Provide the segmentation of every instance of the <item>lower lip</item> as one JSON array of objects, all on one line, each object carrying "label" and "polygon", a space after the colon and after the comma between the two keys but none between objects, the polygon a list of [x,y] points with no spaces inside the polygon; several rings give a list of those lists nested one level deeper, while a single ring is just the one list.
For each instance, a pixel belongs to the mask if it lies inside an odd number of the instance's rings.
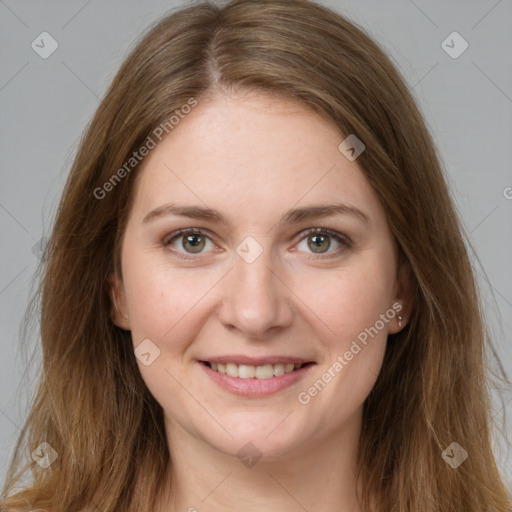
[{"label": "lower lip", "polygon": [[213,370],[203,363],[199,362],[199,364],[209,377],[221,387],[226,390],[241,396],[255,396],[259,397],[273,394],[290,386],[300,380],[309,370],[315,364],[308,364],[292,372],[279,376],[266,379],[259,379],[255,378],[245,379],[233,377]]}]

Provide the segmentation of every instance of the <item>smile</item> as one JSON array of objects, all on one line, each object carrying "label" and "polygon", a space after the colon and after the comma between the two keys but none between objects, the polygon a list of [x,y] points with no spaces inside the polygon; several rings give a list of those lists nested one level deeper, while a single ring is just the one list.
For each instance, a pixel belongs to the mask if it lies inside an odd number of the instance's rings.
[{"label": "smile", "polygon": [[257,379],[264,380],[290,373],[301,368],[305,363],[267,364],[257,366],[245,364],[206,362],[202,362],[215,371],[222,374],[226,374],[231,377],[242,379]]},{"label": "smile", "polygon": [[273,364],[266,362],[254,361],[260,363],[254,365],[242,363],[237,363],[233,361],[222,363],[220,358],[215,361],[198,361],[200,367],[215,384],[226,391],[236,395],[255,398],[267,396],[278,392],[293,385],[303,378],[315,364],[314,362],[277,362]]}]

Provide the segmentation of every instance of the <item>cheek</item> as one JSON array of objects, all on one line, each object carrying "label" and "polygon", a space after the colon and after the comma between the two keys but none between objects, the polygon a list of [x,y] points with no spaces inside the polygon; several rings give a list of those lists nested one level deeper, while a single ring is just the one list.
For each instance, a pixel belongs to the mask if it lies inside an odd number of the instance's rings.
[{"label": "cheek", "polygon": [[391,260],[389,265],[386,258],[377,258],[373,257],[366,260],[362,258],[357,263],[338,270],[322,273],[318,271],[313,275],[295,278],[292,286],[307,308],[303,308],[305,314],[308,308],[310,321],[315,324],[328,342],[335,344],[339,343],[343,344],[356,337],[367,328],[371,327],[391,307],[394,290],[394,272]]},{"label": "cheek", "polygon": [[170,268],[160,261],[148,256],[128,256],[123,264],[126,269],[125,288],[127,293],[132,335],[136,344],[138,339],[149,338],[157,340],[162,343],[171,338],[175,338],[175,332],[182,328],[200,307],[200,302],[215,285],[219,277],[216,272],[198,272],[191,269],[178,270]]},{"label": "cheek", "polygon": [[[316,327],[320,339],[325,338],[333,343],[353,338],[366,328],[372,326],[382,313],[389,308],[394,283],[392,254],[390,250],[374,254],[370,253],[354,259],[353,263],[339,269],[309,269],[305,272],[293,270],[283,276],[290,289],[278,292],[290,298],[296,309],[299,323],[304,320]],[[157,340],[171,350],[180,350],[178,333],[188,326],[188,334],[185,338],[191,339],[194,329],[200,330],[201,322],[199,317],[209,313],[214,305],[212,301],[222,287],[222,278],[225,269],[214,267],[207,269],[171,269],[162,261],[143,254],[136,255],[128,253],[123,264],[125,271],[125,287],[127,294],[131,328],[135,344],[146,338]],[[168,339],[174,339],[170,347]]]},{"label": "cheek", "polygon": [[187,377],[184,362],[191,343],[197,336],[204,322],[197,317],[202,314],[208,293],[218,280],[218,276],[213,276],[206,271],[201,275],[191,270],[179,271],[168,267],[148,256],[140,255],[130,255],[122,262],[125,276],[125,289],[127,294],[132,340],[134,348],[150,339],[151,364],[145,365],[141,359],[137,361],[142,377],[154,397],[166,409],[180,415],[175,405],[187,400],[180,383],[186,382]]},{"label": "cheek", "polygon": [[[352,269],[333,278],[332,275],[316,282],[325,286],[314,287],[308,298],[308,305],[314,312],[309,321],[313,328],[313,333],[325,333],[316,338],[323,347],[323,356],[319,367],[313,376],[301,386],[297,393],[298,402],[305,407],[311,417],[321,418],[318,427],[319,432],[326,434],[344,422],[360,408],[373,388],[381,369],[387,343],[388,326],[394,312],[390,308],[393,282],[380,266],[365,266],[360,269]],[[382,320],[382,314],[387,320]]]}]

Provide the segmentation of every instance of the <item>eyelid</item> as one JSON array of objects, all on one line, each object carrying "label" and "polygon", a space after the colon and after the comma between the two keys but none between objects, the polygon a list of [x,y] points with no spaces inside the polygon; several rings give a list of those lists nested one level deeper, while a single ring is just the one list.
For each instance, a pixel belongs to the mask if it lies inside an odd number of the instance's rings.
[{"label": "eyelid", "polygon": [[203,228],[189,227],[191,228],[186,228],[175,231],[167,235],[163,239],[163,243],[168,244],[177,238],[183,235],[192,233],[193,234],[200,234],[213,239],[213,234],[209,231]]},{"label": "eyelid", "polygon": [[343,243],[346,245],[351,246],[352,242],[349,237],[337,231],[328,228],[320,227],[315,227],[313,228],[309,228],[301,232],[298,236],[301,236],[300,241],[305,238],[309,235],[316,234],[325,234],[330,236],[334,238],[341,243]]},{"label": "eyelid", "polygon": [[199,234],[204,236],[208,238],[216,245],[218,245],[214,242],[213,238],[215,238],[212,233],[208,230],[201,228],[190,227],[175,231],[164,237],[162,241],[164,248],[171,252],[179,258],[184,259],[191,260],[196,259],[206,253],[198,253],[196,254],[183,252],[168,248],[169,245],[176,239],[188,234]]},{"label": "eyelid", "polygon": [[[350,238],[339,232],[328,228],[320,227],[313,227],[301,231],[297,236],[298,239],[295,246],[309,236],[316,234],[323,234],[333,238],[346,248],[352,247],[352,242]],[[190,233],[195,234],[200,234],[210,239],[214,243],[214,239],[215,237],[209,230],[201,228],[190,227],[175,231],[167,236],[165,236],[162,243],[166,247],[177,238]],[[325,253],[309,253],[316,259],[325,259],[337,256],[341,249],[338,249],[333,251]],[[198,253],[196,254],[183,252],[169,249],[179,257],[185,259],[194,259],[206,253]]]},{"label": "eyelid", "polygon": [[[303,258],[311,260],[326,260],[340,257],[345,250],[352,248],[353,244],[351,239],[345,235],[337,231],[323,227],[315,227],[304,230],[298,235],[299,239],[296,245],[308,237],[317,234],[322,235],[326,235],[336,240],[341,246],[335,250],[324,253],[313,253],[315,252],[307,253]],[[295,248],[294,252],[298,250]]]}]

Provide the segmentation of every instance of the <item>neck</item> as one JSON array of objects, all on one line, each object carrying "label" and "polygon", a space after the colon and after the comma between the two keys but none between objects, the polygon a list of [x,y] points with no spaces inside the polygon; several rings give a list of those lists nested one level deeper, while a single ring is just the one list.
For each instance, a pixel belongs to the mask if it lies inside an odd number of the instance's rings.
[{"label": "neck", "polygon": [[162,512],[218,512],[232,510],[242,512],[305,511],[320,510],[324,512],[360,512],[355,493],[360,488],[355,476],[356,459],[361,423],[361,409],[341,426],[341,428],[301,444],[300,448],[273,459],[247,460],[220,451],[203,440],[190,434],[174,421],[166,419],[168,442],[171,448],[172,472],[169,495],[173,497],[161,508]]}]

